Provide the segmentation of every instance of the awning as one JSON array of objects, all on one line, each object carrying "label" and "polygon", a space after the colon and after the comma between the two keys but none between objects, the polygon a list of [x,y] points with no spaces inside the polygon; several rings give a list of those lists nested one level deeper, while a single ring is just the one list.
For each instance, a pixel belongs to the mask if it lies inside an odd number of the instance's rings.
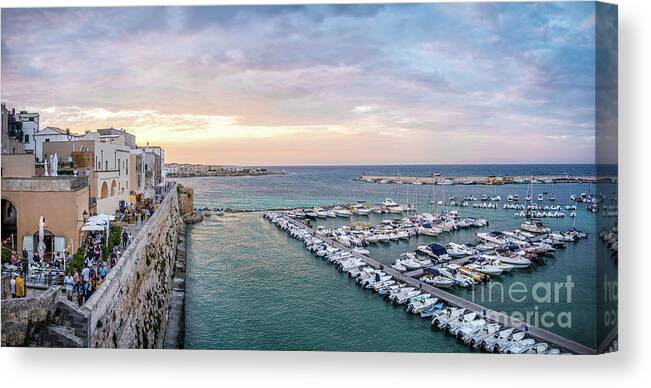
[{"label": "awning", "polygon": [[83,231],[106,231],[106,227],[102,225],[94,224],[86,224],[88,225],[84,225],[81,229]]}]

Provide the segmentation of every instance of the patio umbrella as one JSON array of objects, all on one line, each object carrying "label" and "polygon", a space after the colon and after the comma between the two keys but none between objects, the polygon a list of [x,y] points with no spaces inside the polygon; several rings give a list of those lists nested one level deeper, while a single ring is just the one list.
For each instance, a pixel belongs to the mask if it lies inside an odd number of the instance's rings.
[{"label": "patio umbrella", "polygon": [[56,176],[55,173],[54,158],[54,154],[50,154],[49,157],[50,172],[50,176]]},{"label": "patio umbrella", "polygon": [[38,232],[39,236],[38,249],[39,255],[43,258],[45,253],[44,232],[44,225],[45,221],[43,216],[40,216],[39,223],[39,230]]},{"label": "patio umbrella", "polygon": [[58,155],[55,153],[53,157],[52,167],[53,175],[54,176],[58,176]]},{"label": "patio umbrella", "polygon": [[44,176],[49,176],[48,171],[48,160],[46,157],[44,160]]}]

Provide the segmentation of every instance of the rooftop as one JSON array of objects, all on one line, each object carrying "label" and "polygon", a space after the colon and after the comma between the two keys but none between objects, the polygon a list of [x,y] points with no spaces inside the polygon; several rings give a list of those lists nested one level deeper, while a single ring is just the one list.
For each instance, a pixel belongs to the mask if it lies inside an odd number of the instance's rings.
[{"label": "rooftop", "polygon": [[2,177],[2,191],[13,192],[56,192],[77,191],[89,185],[87,176],[57,176],[53,177],[37,176],[32,177]]}]

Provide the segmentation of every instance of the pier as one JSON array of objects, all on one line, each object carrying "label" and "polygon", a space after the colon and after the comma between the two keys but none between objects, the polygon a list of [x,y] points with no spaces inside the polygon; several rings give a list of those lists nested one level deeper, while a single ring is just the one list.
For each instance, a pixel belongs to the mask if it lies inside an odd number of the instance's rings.
[{"label": "pier", "polygon": [[552,184],[559,183],[617,183],[617,177],[613,176],[586,176],[552,175],[520,176],[390,176],[362,175],[354,180],[370,183],[430,185],[494,185],[517,184],[540,183]]},{"label": "pier", "polygon": [[[423,273],[422,269],[404,273],[398,271],[367,256],[359,254],[326,236],[319,236],[319,238],[328,244],[347,252],[363,261],[375,269],[383,271],[395,279],[432,295],[452,306],[461,307],[478,314],[489,320],[499,323],[504,326],[523,331],[532,337],[576,354],[587,355],[597,354],[596,350],[542,328],[528,325],[523,321],[512,318],[505,314],[495,311],[423,282],[413,277]],[[288,222],[299,228],[307,229],[314,233],[313,229],[283,214],[282,217]]]}]

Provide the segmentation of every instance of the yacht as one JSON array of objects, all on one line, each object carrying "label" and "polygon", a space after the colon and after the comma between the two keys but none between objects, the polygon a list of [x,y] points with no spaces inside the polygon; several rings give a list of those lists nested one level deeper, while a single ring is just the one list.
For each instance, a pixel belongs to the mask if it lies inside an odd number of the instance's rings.
[{"label": "yacht", "polygon": [[329,218],[335,218],[336,216],[336,212],[333,210],[327,210],[326,212],[326,216]]},{"label": "yacht", "polygon": [[537,234],[542,234],[550,232],[549,228],[544,226],[542,220],[536,219],[531,219],[531,221],[527,221],[521,224],[520,228],[525,231]]},{"label": "yacht", "polygon": [[336,216],[343,217],[347,218],[351,216],[351,212],[349,210],[345,209],[340,209],[335,211],[336,215]]},{"label": "yacht", "polygon": [[505,244],[504,234],[501,232],[497,231],[487,232],[482,232],[476,233],[477,237],[481,240],[485,242],[494,244],[501,245]]}]

